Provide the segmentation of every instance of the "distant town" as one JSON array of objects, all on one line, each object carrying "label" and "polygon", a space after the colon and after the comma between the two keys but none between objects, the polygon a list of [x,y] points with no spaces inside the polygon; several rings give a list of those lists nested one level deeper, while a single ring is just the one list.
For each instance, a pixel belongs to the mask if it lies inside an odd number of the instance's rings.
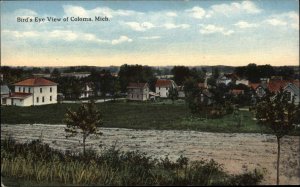
[{"label": "distant town", "polygon": [[294,97],[295,104],[299,104],[299,71],[298,67],[289,66],[273,67],[270,65],[263,65],[249,64],[246,66],[237,67],[223,66],[201,66],[195,67],[179,66],[155,67],[136,65],[129,65],[125,64],[121,66],[103,67],[76,66],[72,67],[11,67],[5,66],[1,67],[1,105],[30,106],[42,105],[58,103],[66,101],[76,101],[92,99],[109,99],[124,98],[135,101],[156,101],[162,99],[187,99],[193,92],[193,90],[199,90],[197,93],[201,102],[206,105],[211,105],[227,101],[240,106],[247,106],[255,104],[256,100],[262,97],[269,92],[275,94],[281,89],[285,90],[289,95],[291,101]]}]

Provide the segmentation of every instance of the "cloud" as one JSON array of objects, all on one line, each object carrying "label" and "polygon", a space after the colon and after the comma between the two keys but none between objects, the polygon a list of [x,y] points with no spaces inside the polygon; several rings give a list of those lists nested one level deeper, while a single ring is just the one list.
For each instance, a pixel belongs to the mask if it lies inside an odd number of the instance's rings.
[{"label": "cloud", "polygon": [[198,19],[202,19],[205,15],[205,10],[203,8],[196,6],[191,9],[188,9],[185,11],[189,13],[191,17]]},{"label": "cloud", "polygon": [[216,26],[214,25],[208,24],[210,25],[199,25],[203,28],[201,30],[200,28],[200,33],[203,34],[207,34],[220,33],[227,36],[232,34],[235,32],[232,30],[226,30],[225,28]]},{"label": "cloud", "polygon": [[145,31],[155,27],[152,23],[148,22],[139,23],[137,22],[125,22],[124,24],[128,26],[132,29],[136,31]]},{"label": "cloud", "polygon": [[115,16],[125,16],[142,15],[143,13],[130,10],[124,10],[122,9],[114,10],[110,8],[106,7],[99,7],[92,9],[88,10],[83,8],[84,7],[69,5],[65,5],[63,6],[64,12],[65,14],[71,16],[89,17],[98,16],[106,16],[109,18],[111,18]]},{"label": "cloud", "polygon": [[169,29],[176,29],[177,28],[186,29],[190,27],[190,25],[186,24],[180,24],[176,25],[172,23],[167,23],[163,25],[164,28]]},{"label": "cloud", "polygon": [[146,36],[144,37],[140,37],[141,39],[150,40],[160,39],[162,37],[160,36]]},{"label": "cloud", "polygon": [[262,10],[257,7],[253,2],[249,1],[245,1],[241,2],[234,2],[230,4],[224,4],[212,5],[211,8],[214,13],[220,13],[225,15],[228,16],[232,14],[240,13],[257,14],[261,12]]},{"label": "cloud", "polygon": [[284,21],[279,19],[273,18],[272,19],[268,19],[265,21],[271,25],[276,26],[284,26],[288,24]]},{"label": "cloud", "polygon": [[131,39],[126,36],[120,36],[120,38],[118,39],[112,40],[111,44],[112,42],[112,45],[120,44],[126,42],[132,42],[132,39]]},{"label": "cloud", "polygon": [[173,17],[177,17],[177,13],[173,12],[168,12],[167,11],[166,16]]},{"label": "cloud", "polygon": [[253,23],[249,23],[245,21],[240,21],[234,24],[234,25],[242,29],[249,28],[259,27],[258,26],[258,25]]},{"label": "cloud", "polygon": [[294,29],[299,30],[299,15],[298,13],[294,11],[289,11],[291,12],[286,12],[281,14],[277,14],[269,16],[268,18],[264,20],[264,22],[270,25],[275,26],[289,26],[289,27]]},{"label": "cloud", "polygon": [[38,15],[35,11],[28,9],[19,9],[15,11],[14,12],[15,17],[20,17],[24,18],[31,17],[31,18]]},{"label": "cloud", "polygon": [[16,38],[31,38],[36,37],[40,35],[38,32],[34,31],[25,31],[23,32],[17,31],[3,30],[2,32],[3,34],[7,34],[12,36]]},{"label": "cloud", "polygon": [[110,44],[115,45],[120,44],[126,42],[130,42],[134,41],[126,36],[121,36],[117,39],[109,40],[104,40],[99,38],[95,35],[90,33],[76,32],[69,30],[57,30],[41,32],[33,31],[17,31],[3,30],[2,33],[3,35],[7,35],[14,38],[33,39],[43,40],[47,41],[55,39],[56,40],[60,40],[68,42],[80,41],[81,42],[88,42],[102,44]]}]

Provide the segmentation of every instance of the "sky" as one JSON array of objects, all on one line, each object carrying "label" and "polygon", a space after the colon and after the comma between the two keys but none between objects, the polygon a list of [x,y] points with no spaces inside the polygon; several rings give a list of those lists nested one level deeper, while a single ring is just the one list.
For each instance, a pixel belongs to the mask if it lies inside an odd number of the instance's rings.
[{"label": "sky", "polygon": [[[137,64],[153,66],[182,65],[190,66],[213,65],[243,66],[253,62],[259,65],[269,64],[276,66],[299,64],[299,0],[262,0],[240,1],[223,0],[175,1],[124,1],[1,1],[1,65],[18,66],[75,66],[79,65],[100,66],[119,66],[123,64]],[[94,21],[70,21],[70,18],[90,18]],[[61,18],[59,22],[48,21],[46,17]],[[95,17],[106,17],[109,21],[95,21]],[[32,22],[18,22],[18,19],[27,20],[33,19]],[[46,19],[41,22],[35,22],[35,18]],[[68,21],[62,20],[67,17]]]}]

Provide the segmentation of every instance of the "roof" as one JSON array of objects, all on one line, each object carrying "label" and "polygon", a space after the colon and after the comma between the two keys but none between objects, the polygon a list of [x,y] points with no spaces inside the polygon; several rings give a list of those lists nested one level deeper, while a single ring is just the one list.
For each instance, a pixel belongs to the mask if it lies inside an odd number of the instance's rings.
[{"label": "roof", "polygon": [[249,83],[249,85],[248,86],[253,89],[255,90],[261,85],[258,83]]},{"label": "roof", "polygon": [[155,87],[167,87],[172,86],[172,80],[164,79],[158,79],[156,82]]},{"label": "roof", "polygon": [[300,83],[298,79],[295,80],[294,79],[292,83],[299,88],[300,88]]},{"label": "roof", "polygon": [[208,97],[212,97],[212,93],[207,90],[203,90],[202,93],[203,94],[207,96]]},{"label": "roof", "polygon": [[32,95],[32,93],[26,93],[20,92],[16,92],[14,93],[10,93],[12,94],[8,97],[11,98],[18,98],[23,99],[28,97]]},{"label": "roof", "polygon": [[37,78],[32,78],[21,81],[14,84],[16,86],[52,86],[57,85],[57,83],[50,81],[46,79],[39,77],[35,77]]},{"label": "roof", "polygon": [[298,87],[293,83],[288,83],[284,88],[284,90],[287,90],[288,88],[294,92],[298,97],[300,92],[299,88],[300,87]]},{"label": "roof", "polygon": [[236,80],[240,78],[236,75],[237,74],[231,73],[227,74],[224,74],[225,77],[231,79],[236,79]]},{"label": "roof", "polygon": [[10,90],[8,86],[6,85],[1,85],[1,95],[5,94],[9,94]]},{"label": "roof", "polygon": [[201,88],[207,88],[207,85],[204,83],[198,83],[198,87]]},{"label": "roof", "polygon": [[280,90],[281,87],[283,89],[289,82],[290,81],[278,80],[270,80],[267,86],[268,86],[269,91],[272,92],[276,92]]},{"label": "roof", "polygon": [[240,89],[233,89],[232,88],[231,93],[236,95],[239,94],[243,94],[244,92],[244,90]]},{"label": "roof", "polygon": [[129,88],[143,88],[149,84],[146,83],[128,83],[130,84],[126,87]]}]

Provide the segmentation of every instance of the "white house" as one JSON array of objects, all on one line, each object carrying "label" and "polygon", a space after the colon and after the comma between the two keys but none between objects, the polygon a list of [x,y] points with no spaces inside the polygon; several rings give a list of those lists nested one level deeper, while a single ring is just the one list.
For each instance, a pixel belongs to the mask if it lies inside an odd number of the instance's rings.
[{"label": "white house", "polygon": [[155,85],[155,90],[156,94],[160,95],[159,96],[163,98],[167,98],[168,96],[169,91],[171,87],[175,89],[177,89],[177,87],[176,83],[172,80],[162,79],[158,79]]},{"label": "white house", "polygon": [[148,83],[129,83],[129,85],[127,87],[127,99],[129,100],[144,101],[149,99],[149,87]]},{"label": "white house", "polygon": [[240,79],[236,80],[236,84],[235,82],[236,85],[242,84],[248,86],[249,84],[249,80],[245,79]]},{"label": "white house", "polygon": [[84,85],[84,86],[82,90],[81,94],[79,98],[88,98],[94,95],[93,92],[92,85],[91,83],[87,83],[85,84]]},{"label": "white house", "polygon": [[32,78],[24,80],[14,84],[15,88],[14,92],[9,95],[8,97],[2,99],[6,103],[6,105],[27,106],[32,106],[41,105],[52,104],[57,103],[57,83],[38,77],[39,78]]},{"label": "white house", "polygon": [[291,83],[288,83],[284,88],[283,87],[284,91],[286,91],[289,96],[289,100],[292,101],[293,96],[295,100],[294,101],[296,105],[299,105],[300,100],[299,96],[300,97],[299,93],[300,95],[299,86],[298,88],[295,84]]},{"label": "white house", "polygon": [[217,82],[216,80],[217,84],[223,84],[228,85],[232,80],[226,76],[225,75],[221,75],[217,80]]}]

